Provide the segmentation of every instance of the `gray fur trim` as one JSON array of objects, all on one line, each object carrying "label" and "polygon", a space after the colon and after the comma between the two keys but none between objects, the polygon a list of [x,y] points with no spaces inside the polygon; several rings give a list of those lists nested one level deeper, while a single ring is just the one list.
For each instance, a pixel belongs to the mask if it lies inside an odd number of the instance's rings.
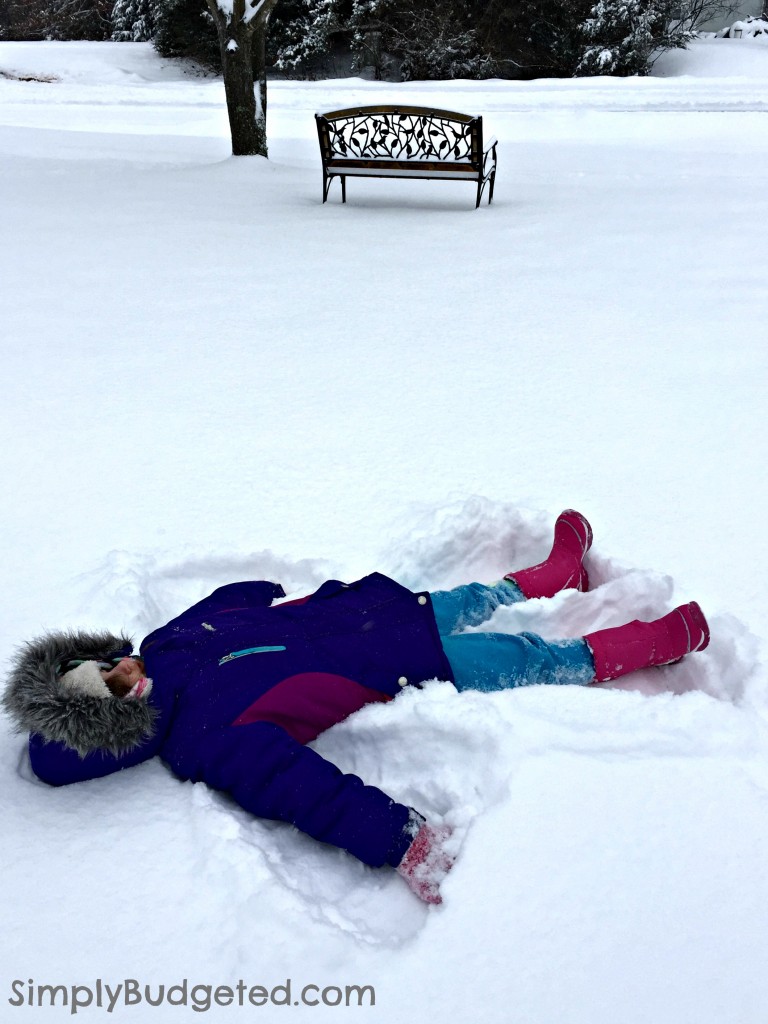
[{"label": "gray fur trim", "polygon": [[118,756],[140,745],[152,735],[158,712],[143,699],[125,701],[113,696],[106,699],[72,691],[61,685],[56,670],[60,662],[67,658],[102,657],[111,652],[132,647],[132,639],[124,635],[116,636],[108,632],[94,633],[71,631],[49,633],[25,644],[16,654],[2,699],[2,705],[13,721],[17,730],[35,733],[50,741],[59,742],[79,753],[81,757],[95,751],[105,751]]}]

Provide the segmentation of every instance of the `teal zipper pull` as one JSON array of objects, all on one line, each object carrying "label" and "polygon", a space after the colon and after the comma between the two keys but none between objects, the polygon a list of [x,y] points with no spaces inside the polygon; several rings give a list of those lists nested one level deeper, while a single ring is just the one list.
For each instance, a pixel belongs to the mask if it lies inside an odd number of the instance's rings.
[{"label": "teal zipper pull", "polygon": [[228,662],[241,657],[253,654],[271,652],[276,652],[285,651],[286,647],[282,645],[276,646],[267,646],[255,647],[232,652],[220,659],[218,663],[220,666]]}]

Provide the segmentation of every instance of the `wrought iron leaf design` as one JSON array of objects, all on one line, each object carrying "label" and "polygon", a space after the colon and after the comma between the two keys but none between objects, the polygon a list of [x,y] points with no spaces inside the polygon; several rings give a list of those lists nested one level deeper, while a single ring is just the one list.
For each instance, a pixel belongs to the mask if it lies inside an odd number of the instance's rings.
[{"label": "wrought iron leaf design", "polygon": [[437,115],[428,117],[414,114],[379,112],[335,118],[327,123],[331,158],[339,156],[365,159],[468,160],[472,160],[471,124],[448,119]]}]

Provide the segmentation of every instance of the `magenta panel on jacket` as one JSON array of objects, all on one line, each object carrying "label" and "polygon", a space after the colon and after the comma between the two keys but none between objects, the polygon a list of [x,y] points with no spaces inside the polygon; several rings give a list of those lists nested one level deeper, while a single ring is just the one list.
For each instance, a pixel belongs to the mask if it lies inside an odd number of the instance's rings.
[{"label": "magenta panel on jacket", "polygon": [[283,728],[289,735],[302,744],[310,742],[324,731],[369,703],[392,700],[389,695],[367,687],[345,676],[320,672],[305,672],[288,677],[263,694],[233,721],[232,725],[243,725],[261,721],[271,722]]}]

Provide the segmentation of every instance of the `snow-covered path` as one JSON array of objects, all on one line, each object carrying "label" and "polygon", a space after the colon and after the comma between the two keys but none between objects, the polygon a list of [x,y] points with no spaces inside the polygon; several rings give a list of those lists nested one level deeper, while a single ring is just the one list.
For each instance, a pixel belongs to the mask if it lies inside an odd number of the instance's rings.
[{"label": "snow-covered path", "polygon": [[[0,316],[6,399],[2,410],[5,574],[0,656],[41,628],[70,624],[126,626],[139,636],[223,581],[268,577],[299,593],[329,575],[351,578],[377,568],[419,587],[490,578],[545,555],[552,519],[566,505],[583,509],[596,529],[591,592],[499,611],[494,628],[571,635],[696,597],[711,617],[714,639],[707,653],[612,689],[533,689],[488,699],[437,684],[361,714],[321,737],[317,748],[341,766],[458,827],[464,846],[438,912],[420,907],[396,878],[373,872],[280,826],[253,821],[211,791],[178,783],[159,762],[70,790],[53,791],[31,780],[20,740],[2,723],[4,914],[0,1000],[11,998],[10,980],[93,985],[96,979],[201,984],[375,984],[375,1009],[295,1008],[296,1019],[355,1012],[395,1024],[423,1017],[545,1024],[766,1024],[768,936],[768,725],[765,658],[765,449],[768,46],[718,41],[669,57],[654,80],[406,85],[407,100],[484,113],[487,131],[501,139],[495,205],[474,211],[472,189],[455,183],[356,181],[322,207],[313,110],[382,99],[396,88],[360,82],[276,83],[270,87],[271,161],[229,159],[220,82],[186,77],[140,44],[0,44],[0,71],[58,77],[49,84],[0,78]],[[254,1014],[230,1005],[206,1013],[216,1024]],[[184,1019],[181,1008],[155,1008],[153,1021]],[[5,1021],[37,1018],[27,1006],[2,1011]]]}]

